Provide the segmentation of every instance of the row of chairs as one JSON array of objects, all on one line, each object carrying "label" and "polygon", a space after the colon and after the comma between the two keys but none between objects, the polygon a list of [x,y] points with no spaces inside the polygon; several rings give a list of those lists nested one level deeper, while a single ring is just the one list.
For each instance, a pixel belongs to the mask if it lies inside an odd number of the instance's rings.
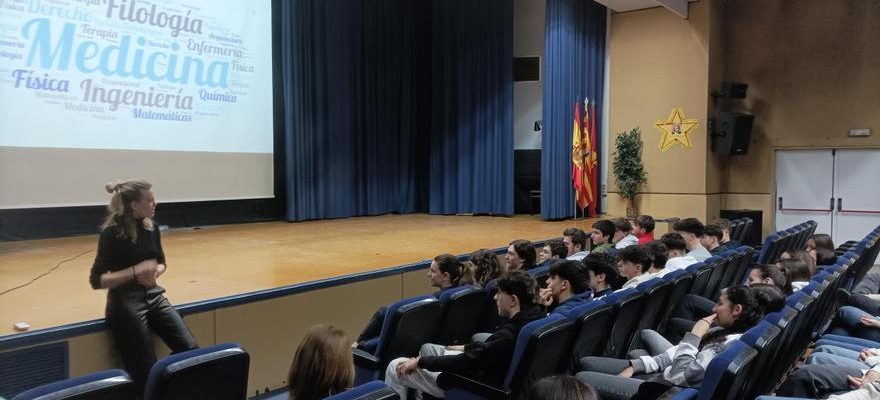
[{"label": "row of chairs", "polygon": [[[147,381],[143,400],[196,400],[200,399],[225,400],[242,400],[246,398],[250,355],[236,343],[224,343],[172,355],[158,361],[152,368]],[[136,385],[123,370],[107,370],[34,388],[16,395],[12,400],[127,400],[138,398]]]},{"label": "row of chairs", "polygon": [[797,362],[809,345],[827,326],[827,322],[840,306],[835,291],[847,284],[848,276],[864,265],[873,265],[880,246],[880,225],[857,246],[840,257],[836,263],[819,271],[803,289],[787,297],[785,306],[781,311],[769,314],[759,323],[730,344],[710,362],[701,388],[670,391],[668,398],[679,400],[751,399],[757,396],[771,393]]},{"label": "row of chairs", "polygon": [[793,227],[770,234],[766,237],[760,252],[755,261],[760,264],[772,264],[776,263],[784,252],[805,248],[807,240],[814,234],[818,224],[814,221],[810,220]]},{"label": "row of chairs", "polygon": [[744,217],[745,218],[735,219],[730,221],[730,230],[729,235],[731,240],[741,243],[744,243],[744,241],[748,235],[752,228],[753,222],[752,218]]}]

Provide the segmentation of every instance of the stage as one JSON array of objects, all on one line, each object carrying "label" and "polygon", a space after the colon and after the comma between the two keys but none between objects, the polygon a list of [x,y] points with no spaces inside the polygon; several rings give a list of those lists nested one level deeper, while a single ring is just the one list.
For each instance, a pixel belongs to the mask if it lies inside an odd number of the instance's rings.
[{"label": "stage", "polygon": [[[294,223],[274,222],[168,230],[161,235],[169,269],[159,280],[171,301],[178,305],[411,263],[431,258],[440,253],[463,254],[481,248],[493,249],[506,246],[513,239],[541,240],[560,236],[565,228],[575,226],[589,231],[592,220],[545,222],[538,216],[494,217],[480,216],[433,216],[421,214],[349,218]],[[13,323],[26,322],[35,330],[103,318],[105,290],[91,290],[88,281],[89,271],[94,260],[98,233],[86,236],[14,242],[0,242],[0,293],[25,284],[43,274],[47,274],[28,285],[0,295],[0,337],[15,333]],[[161,224],[161,209],[156,215]]]}]

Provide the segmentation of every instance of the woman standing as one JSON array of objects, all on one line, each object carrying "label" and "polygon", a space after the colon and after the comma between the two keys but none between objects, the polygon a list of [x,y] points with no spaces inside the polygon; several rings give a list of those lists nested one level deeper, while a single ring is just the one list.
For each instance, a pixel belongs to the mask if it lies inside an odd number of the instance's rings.
[{"label": "woman standing", "polygon": [[115,346],[121,355],[125,368],[142,391],[151,367],[157,361],[151,333],[155,332],[174,353],[196,348],[197,344],[191,332],[179,314],[163,295],[164,289],[156,284],[156,279],[166,271],[164,252],[161,245],[159,230],[152,219],[155,212],[156,203],[151,184],[143,180],[131,180],[106,186],[106,190],[113,195],[107,207],[108,214],[102,226],[96,258],[90,273],[90,282],[93,289],[108,289],[105,313],[107,323],[111,331]]}]

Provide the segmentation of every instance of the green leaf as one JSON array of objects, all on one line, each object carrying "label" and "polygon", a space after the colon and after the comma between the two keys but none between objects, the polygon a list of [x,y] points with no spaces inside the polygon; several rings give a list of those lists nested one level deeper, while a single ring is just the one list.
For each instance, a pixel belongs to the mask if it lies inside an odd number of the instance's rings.
[{"label": "green leaf", "polygon": [[641,156],[642,144],[639,127],[635,127],[630,132],[622,132],[617,135],[615,142],[614,160],[612,166],[612,172],[617,182],[621,196],[627,199],[633,199],[636,195],[640,186],[647,181],[647,174],[642,163]]}]

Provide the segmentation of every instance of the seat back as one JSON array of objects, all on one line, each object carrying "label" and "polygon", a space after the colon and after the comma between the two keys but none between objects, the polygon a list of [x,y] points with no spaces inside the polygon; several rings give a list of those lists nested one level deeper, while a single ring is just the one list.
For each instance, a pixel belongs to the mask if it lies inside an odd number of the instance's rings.
[{"label": "seat back", "polygon": [[708,365],[698,395],[698,400],[728,400],[743,399],[742,392],[754,364],[754,360],[757,356],[757,350],[739,340],[734,340],[727,345],[724,350],[717,354]]},{"label": "seat back", "polygon": [[440,319],[442,311],[442,304],[436,299],[431,296],[421,296],[403,304],[396,303],[389,307],[383,325],[375,355],[380,359],[383,365],[398,357],[412,357],[417,355],[423,344],[436,341],[440,326]]},{"label": "seat back", "polygon": [[443,304],[443,310],[440,327],[440,336],[442,344],[460,344],[469,343],[471,336],[479,331],[484,320],[486,292],[484,289],[471,287],[451,293],[447,296],[445,292],[439,301]]},{"label": "seat back", "polygon": [[631,342],[636,333],[636,329],[640,320],[645,298],[643,293],[634,288],[631,288],[609,295],[602,299],[609,304],[614,304],[614,311],[615,317],[608,335],[607,343],[604,354],[604,357],[621,358],[627,353]]},{"label": "seat back", "polygon": [[145,389],[144,400],[197,400],[201,399],[224,400],[246,400],[250,357],[248,353],[235,343],[224,343],[175,354],[158,361],[151,369]]},{"label": "seat back", "polygon": [[614,320],[614,306],[606,303],[604,300],[595,300],[580,306],[572,310],[568,317],[575,324],[573,328],[575,333],[572,352],[572,368],[581,357],[596,356],[601,356],[604,351],[609,331]]},{"label": "seat back", "polygon": [[39,399],[54,400],[129,400],[137,397],[137,389],[135,384],[123,370],[113,369],[90,374],[44,385],[20,393],[12,400],[35,400]]},{"label": "seat back", "polygon": [[744,333],[740,340],[744,343],[756,349],[757,353],[752,372],[743,389],[744,398],[753,398],[757,396],[770,393],[786,371],[778,371],[771,368],[774,360],[780,350],[781,329],[767,321],[762,321]]},{"label": "seat back", "polygon": [[527,273],[535,279],[537,283],[538,287],[546,287],[546,283],[549,277],[549,270],[550,266],[536,267],[528,270]]},{"label": "seat back", "polygon": [[636,289],[644,293],[644,305],[642,309],[641,316],[634,331],[633,336],[628,351],[638,348],[641,345],[638,333],[645,329],[657,330],[659,323],[665,312],[668,305],[668,300],[673,287],[671,282],[661,279],[655,278],[638,285]]},{"label": "seat back", "polygon": [[710,265],[711,272],[706,283],[706,285],[703,290],[702,296],[714,301],[717,301],[717,297],[720,293],[721,288],[719,288],[726,270],[731,260],[728,253],[728,256],[717,257],[713,257],[707,260],[705,264]]},{"label": "seat back", "polygon": [[399,400],[399,395],[382,381],[376,380],[363,384],[341,393],[331,396],[325,398],[325,400]]},{"label": "seat back", "polygon": [[685,270],[678,270],[663,276],[663,279],[669,281],[672,285],[668,299],[664,309],[661,314],[657,324],[657,331],[663,333],[669,318],[671,314],[676,308],[683,298],[689,293],[693,280],[693,274]]},{"label": "seat back", "polygon": [[699,262],[689,266],[688,266],[686,270],[692,273],[694,277],[689,293],[697,295],[702,295],[706,287],[712,272],[711,265],[704,262]]},{"label": "seat back", "polygon": [[735,271],[727,282],[723,286],[722,288],[740,284],[747,279],[747,275],[750,270],[755,254],[755,250],[748,246],[741,246],[736,250],[742,254],[742,256],[736,266]]},{"label": "seat back", "polygon": [[560,314],[551,314],[546,317],[526,324],[519,332],[512,359],[502,387],[510,389],[512,398],[518,398],[519,394],[526,393],[536,381],[544,377],[562,373],[567,367],[567,357],[570,352],[573,333],[573,323]]}]

